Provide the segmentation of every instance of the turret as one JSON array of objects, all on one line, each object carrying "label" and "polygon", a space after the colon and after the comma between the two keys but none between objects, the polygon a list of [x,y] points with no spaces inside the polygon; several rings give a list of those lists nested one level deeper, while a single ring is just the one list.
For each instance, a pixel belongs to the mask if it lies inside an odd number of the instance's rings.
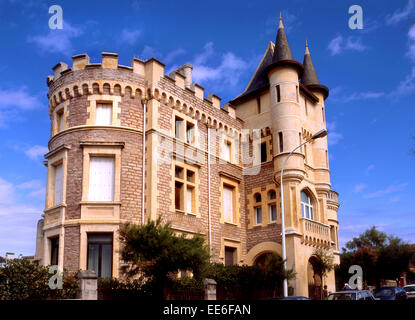
[{"label": "turret", "polygon": [[[293,59],[283,23],[280,16],[278,31],[274,49],[272,62],[266,69],[269,81],[271,97],[271,110],[272,120],[273,142],[274,169],[277,175],[281,168],[285,155],[293,150],[299,143],[299,135],[301,131],[301,126],[299,114],[299,81],[303,71],[303,67],[301,63]],[[293,155],[287,164],[287,168],[293,168],[293,174],[301,179],[304,174],[304,157],[299,151],[298,154]]]},{"label": "turret", "polygon": [[[301,83],[315,95],[319,100],[314,107],[315,108],[314,117],[313,128],[309,128],[315,132],[325,128],[326,128],[325,111],[324,100],[328,97],[329,89],[325,86],[320,84],[312,61],[307,41],[306,42],[305,52],[303,61],[304,71],[301,81]],[[325,137],[314,141],[312,145],[313,151],[313,165],[316,170],[316,179],[320,183],[322,188],[330,188],[330,180],[328,168],[328,150],[327,137]]]}]

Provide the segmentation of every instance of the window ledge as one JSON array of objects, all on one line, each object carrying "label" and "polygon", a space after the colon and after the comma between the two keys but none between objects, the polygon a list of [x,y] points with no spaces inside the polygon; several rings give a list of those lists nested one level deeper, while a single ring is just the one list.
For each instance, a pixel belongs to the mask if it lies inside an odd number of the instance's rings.
[{"label": "window ledge", "polygon": [[80,204],[83,205],[114,205],[112,206],[117,205],[121,206],[121,202],[119,201],[81,201]]},{"label": "window ledge", "polygon": [[277,221],[272,221],[267,223],[269,224],[267,225],[276,224],[277,224]]},{"label": "window ledge", "polygon": [[56,209],[65,207],[65,208],[67,207],[66,203],[63,203],[56,205],[45,209],[44,212],[46,213],[50,211],[52,211]]},{"label": "window ledge", "polygon": [[238,226],[239,225],[233,222],[225,221],[224,220],[224,224],[226,224],[234,226]]}]

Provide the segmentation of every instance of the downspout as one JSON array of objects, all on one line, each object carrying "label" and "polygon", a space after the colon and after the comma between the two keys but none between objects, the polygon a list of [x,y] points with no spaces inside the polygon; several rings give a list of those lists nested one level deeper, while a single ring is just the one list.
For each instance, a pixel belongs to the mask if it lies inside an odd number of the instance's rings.
[{"label": "downspout", "polygon": [[211,183],[210,164],[210,147],[209,130],[209,126],[207,126],[207,154],[208,160],[207,158],[208,174],[208,210],[209,230],[209,250],[210,258],[209,258],[211,261],[212,243],[212,237],[211,218]]},{"label": "downspout", "polygon": [[147,100],[143,98],[142,102],[143,106],[143,128],[142,155],[142,225],[144,225],[145,221],[144,222],[145,216],[145,167],[146,163],[145,161],[146,141],[146,108]]}]

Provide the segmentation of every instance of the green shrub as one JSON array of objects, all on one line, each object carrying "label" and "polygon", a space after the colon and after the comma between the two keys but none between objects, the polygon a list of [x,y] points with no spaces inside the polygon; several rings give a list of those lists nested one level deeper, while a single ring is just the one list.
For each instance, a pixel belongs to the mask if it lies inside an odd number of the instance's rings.
[{"label": "green shrub", "polygon": [[49,267],[39,266],[25,259],[17,259],[8,261],[4,267],[0,269],[0,300],[30,300],[53,299],[64,299],[75,298],[78,282],[74,275],[67,274],[66,271],[63,275],[63,289],[51,289],[49,286],[49,279],[53,276],[49,272]]}]

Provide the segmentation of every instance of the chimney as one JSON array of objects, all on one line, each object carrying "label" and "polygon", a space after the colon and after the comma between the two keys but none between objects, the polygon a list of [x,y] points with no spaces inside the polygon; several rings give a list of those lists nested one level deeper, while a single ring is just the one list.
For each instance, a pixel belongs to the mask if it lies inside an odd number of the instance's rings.
[{"label": "chimney", "polygon": [[185,79],[185,87],[190,88],[192,84],[192,74],[193,66],[190,64],[186,64],[182,66],[178,69],[184,75]]}]

